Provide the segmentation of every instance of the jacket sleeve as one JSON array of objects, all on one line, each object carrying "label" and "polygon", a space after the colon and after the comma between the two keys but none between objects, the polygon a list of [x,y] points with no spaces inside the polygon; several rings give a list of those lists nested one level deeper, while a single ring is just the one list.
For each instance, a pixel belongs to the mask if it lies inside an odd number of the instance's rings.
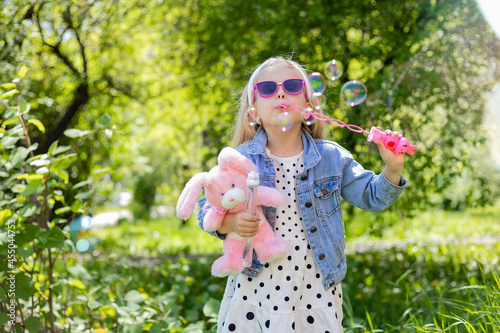
[{"label": "jacket sleeve", "polygon": [[343,171],[341,194],[344,199],[352,205],[367,211],[374,212],[378,212],[386,209],[392,205],[400,196],[407,183],[404,177],[402,176],[398,185],[394,185],[388,181],[383,173],[377,175],[373,172],[365,169],[357,162],[351,158],[346,161]]},{"label": "jacket sleeve", "polygon": [[[206,200],[204,195],[198,202],[199,207],[200,207],[197,217],[199,223],[199,227],[204,231],[205,231],[203,227],[203,220],[206,214],[209,204]],[[213,236],[222,240],[225,240],[226,236],[225,234],[220,234],[216,231],[212,232],[206,232],[209,234]]]}]

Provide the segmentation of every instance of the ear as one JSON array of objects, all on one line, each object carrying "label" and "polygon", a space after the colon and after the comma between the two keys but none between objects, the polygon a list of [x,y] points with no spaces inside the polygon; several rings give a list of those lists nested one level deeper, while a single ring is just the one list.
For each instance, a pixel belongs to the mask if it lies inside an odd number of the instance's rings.
[{"label": "ear", "polygon": [[202,187],[204,187],[208,185],[212,182],[212,178],[208,172],[205,172],[196,174],[190,179],[181,193],[179,197],[176,209],[177,215],[180,218],[185,220],[189,218],[193,213],[195,206],[201,192]]},{"label": "ear", "polygon": [[227,147],[222,149],[218,157],[218,163],[222,171],[223,170],[236,170],[241,172],[247,174],[251,171],[258,171],[256,165],[249,159],[240,153],[236,149],[229,147]]}]

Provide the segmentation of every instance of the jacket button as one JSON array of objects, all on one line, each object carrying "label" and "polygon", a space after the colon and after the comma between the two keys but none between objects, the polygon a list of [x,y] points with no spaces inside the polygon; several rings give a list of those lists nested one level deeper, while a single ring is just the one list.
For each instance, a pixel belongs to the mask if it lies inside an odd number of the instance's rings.
[{"label": "jacket button", "polygon": [[305,202],[305,207],[308,208],[312,207],[312,203],[311,202],[307,202],[306,204]]},{"label": "jacket button", "polygon": [[302,175],[301,178],[302,181],[304,181],[308,179],[308,176],[306,175]]},{"label": "jacket button", "polygon": [[320,260],[324,260],[325,259],[325,255],[324,254],[320,254],[319,257]]},{"label": "jacket button", "polygon": [[317,228],[315,227],[313,227],[310,229],[311,233],[315,233],[317,230]]}]

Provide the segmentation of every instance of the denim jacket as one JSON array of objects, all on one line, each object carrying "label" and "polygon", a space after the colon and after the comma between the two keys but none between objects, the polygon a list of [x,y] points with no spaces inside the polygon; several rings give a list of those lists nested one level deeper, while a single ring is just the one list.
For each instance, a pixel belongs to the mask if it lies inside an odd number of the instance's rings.
[{"label": "denim jacket", "polygon": [[[377,212],[386,209],[396,201],[408,182],[402,176],[398,186],[392,184],[381,174],[377,175],[365,169],[355,161],[349,152],[336,143],[324,140],[314,139],[303,129],[302,136],[304,155],[304,172],[296,177],[296,188],[297,202],[304,225],[304,232],[314,254],[314,258],[322,273],[324,289],[326,289],[341,282],[346,275],[345,232],[342,215],[341,197],[349,203],[366,211]],[[267,135],[261,127],[252,141],[247,141],[236,149],[250,159],[257,165],[260,175],[260,184],[264,186],[275,187],[275,175],[273,163],[266,153]],[[263,265],[259,262],[254,253],[253,265],[242,272],[251,277],[256,277],[263,270]],[[272,207],[263,207],[264,214],[274,231],[275,215],[276,209]],[[201,209],[198,215],[201,228],[205,209]],[[213,231],[212,235],[224,239],[226,235],[220,235]],[[205,203],[204,196],[199,203],[201,208]]]}]

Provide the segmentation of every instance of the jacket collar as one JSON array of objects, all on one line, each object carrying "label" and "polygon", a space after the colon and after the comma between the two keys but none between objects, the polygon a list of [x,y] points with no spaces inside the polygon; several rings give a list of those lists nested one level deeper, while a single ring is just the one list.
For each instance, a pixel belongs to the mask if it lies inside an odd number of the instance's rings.
[{"label": "jacket collar", "polygon": [[[304,148],[304,155],[305,169],[311,168],[318,163],[321,158],[318,148],[315,141],[308,132],[302,129],[302,140]],[[260,127],[253,139],[248,150],[249,154],[259,154],[266,155],[267,134],[263,128],[264,127]]]}]

